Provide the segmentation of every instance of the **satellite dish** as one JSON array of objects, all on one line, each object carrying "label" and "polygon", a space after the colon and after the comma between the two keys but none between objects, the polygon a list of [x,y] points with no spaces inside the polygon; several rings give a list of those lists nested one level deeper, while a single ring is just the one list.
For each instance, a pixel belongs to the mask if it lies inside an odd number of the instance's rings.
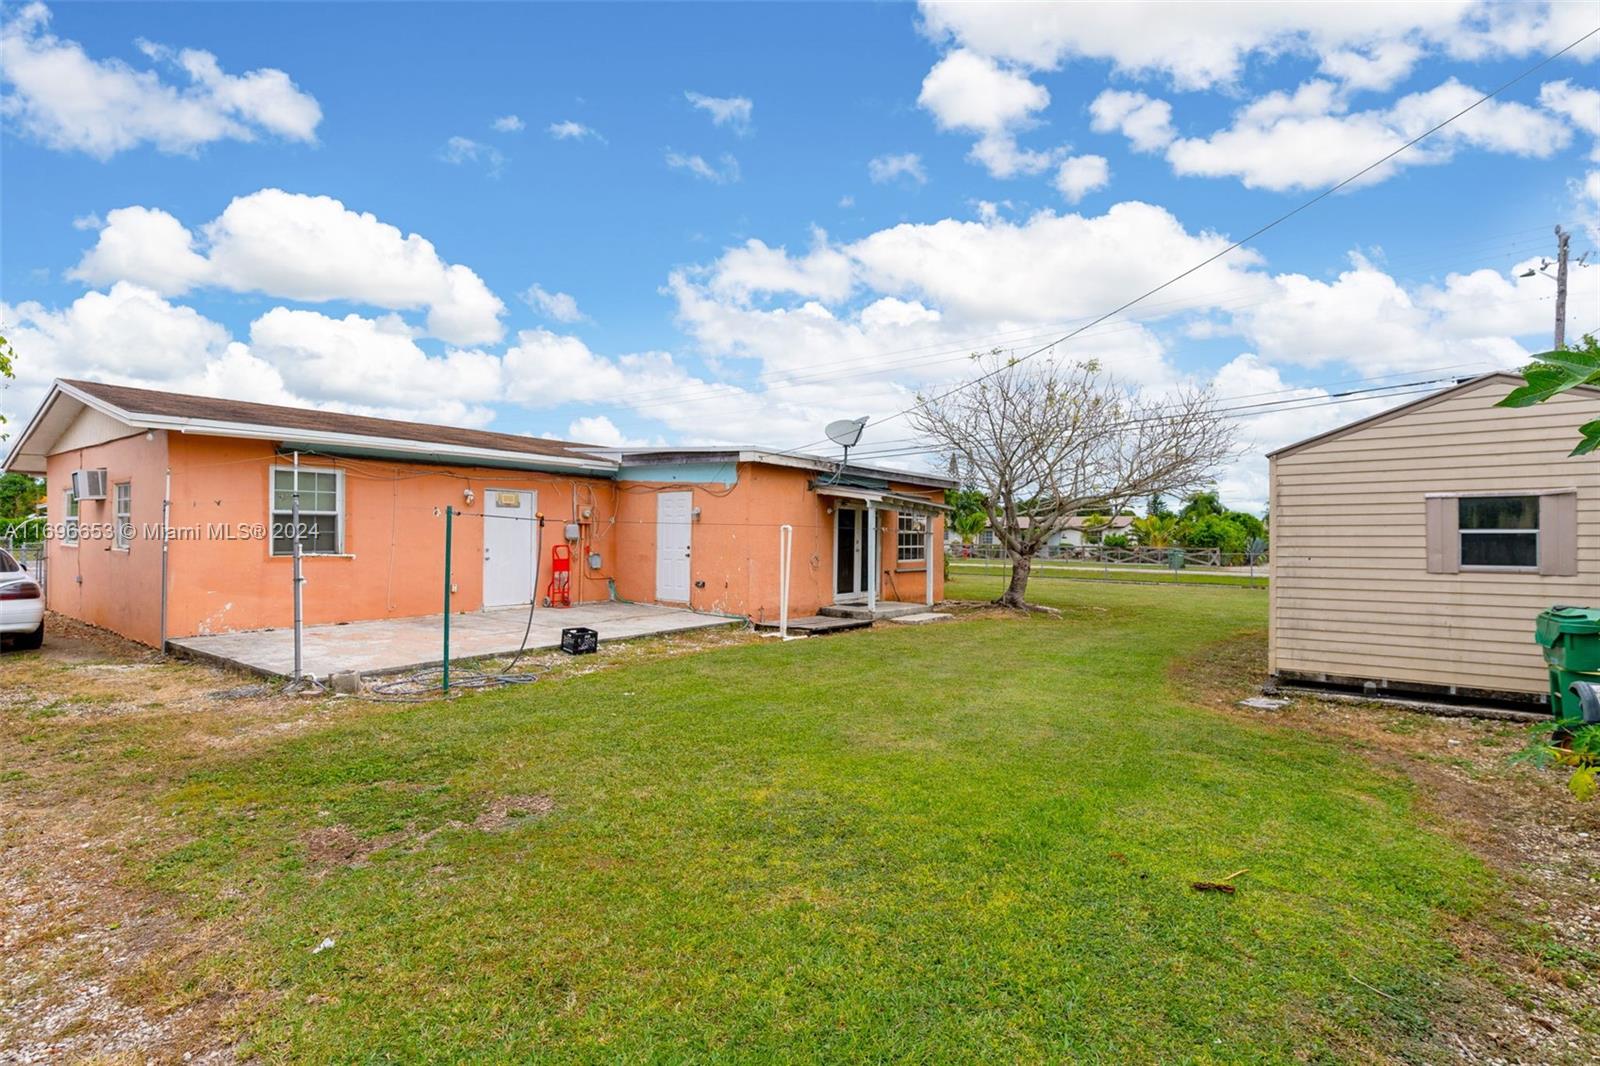
[{"label": "satellite dish", "polygon": [[825,427],[825,435],[835,443],[841,445],[844,451],[844,457],[832,480],[836,483],[848,464],[848,451],[858,443],[869,418],[864,416],[857,419],[833,421]]},{"label": "satellite dish", "polygon": [[825,433],[830,440],[846,449],[853,447],[858,443],[869,419],[865,416],[857,419],[834,421],[826,426]]}]

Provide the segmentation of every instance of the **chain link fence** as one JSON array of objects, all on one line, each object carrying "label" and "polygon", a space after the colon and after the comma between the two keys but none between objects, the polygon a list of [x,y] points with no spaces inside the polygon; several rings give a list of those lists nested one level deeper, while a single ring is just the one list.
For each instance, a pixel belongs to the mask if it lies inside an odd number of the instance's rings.
[{"label": "chain link fence", "polygon": [[0,538],[0,543],[20,564],[24,566],[40,586],[43,593],[48,597],[48,569],[45,548],[43,520],[19,523]]},{"label": "chain link fence", "polygon": [[[1063,545],[1046,546],[1034,560],[1103,567],[1107,566],[1164,569],[1180,568],[1239,569],[1265,571],[1270,557],[1266,549],[1258,553],[1239,552],[1229,553],[1216,548],[1154,547],[1110,547],[1102,545]],[[1009,561],[1009,554],[1000,544],[975,544],[965,546],[957,543],[948,545],[948,554],[953,562],[963,559]]]}]

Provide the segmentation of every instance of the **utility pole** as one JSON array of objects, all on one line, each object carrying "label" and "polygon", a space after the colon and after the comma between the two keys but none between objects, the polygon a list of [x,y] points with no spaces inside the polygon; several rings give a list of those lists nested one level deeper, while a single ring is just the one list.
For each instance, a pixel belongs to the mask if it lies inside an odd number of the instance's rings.
[{"label": "utility pole", "polygon": [[1558,241],[1555,313],[1554,348],[1559,350],[1564,349],[1568,269],[1568,261],[1570,234],[1557,224],[1554,231]]}]

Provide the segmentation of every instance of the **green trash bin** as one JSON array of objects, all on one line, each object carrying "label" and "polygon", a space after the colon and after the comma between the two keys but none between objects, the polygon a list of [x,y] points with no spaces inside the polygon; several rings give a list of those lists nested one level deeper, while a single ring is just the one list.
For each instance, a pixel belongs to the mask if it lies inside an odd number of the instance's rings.
[{"label": "green trash bin", "polygon": [[1600,683],[1600,609],[1558,605],[1540,613],[1537,620],[1535,638],[1542,648],[1549,672],[1551,711],[1557,719],[1582,718],[1579,700],[1572,687],[1575,682]]}]

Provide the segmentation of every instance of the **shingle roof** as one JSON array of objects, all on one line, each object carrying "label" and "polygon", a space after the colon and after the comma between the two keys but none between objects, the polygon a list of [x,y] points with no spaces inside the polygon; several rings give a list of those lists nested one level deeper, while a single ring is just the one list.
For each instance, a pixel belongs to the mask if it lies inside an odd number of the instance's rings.
[{"label": "shingle roof", "polygon": [[572,458],[575,452],[590,451],[598,446],[518,435],[333,412],[169,392],[63,378],[63,383],[132,415],[190,418],[316,432],[329,432]]}]

